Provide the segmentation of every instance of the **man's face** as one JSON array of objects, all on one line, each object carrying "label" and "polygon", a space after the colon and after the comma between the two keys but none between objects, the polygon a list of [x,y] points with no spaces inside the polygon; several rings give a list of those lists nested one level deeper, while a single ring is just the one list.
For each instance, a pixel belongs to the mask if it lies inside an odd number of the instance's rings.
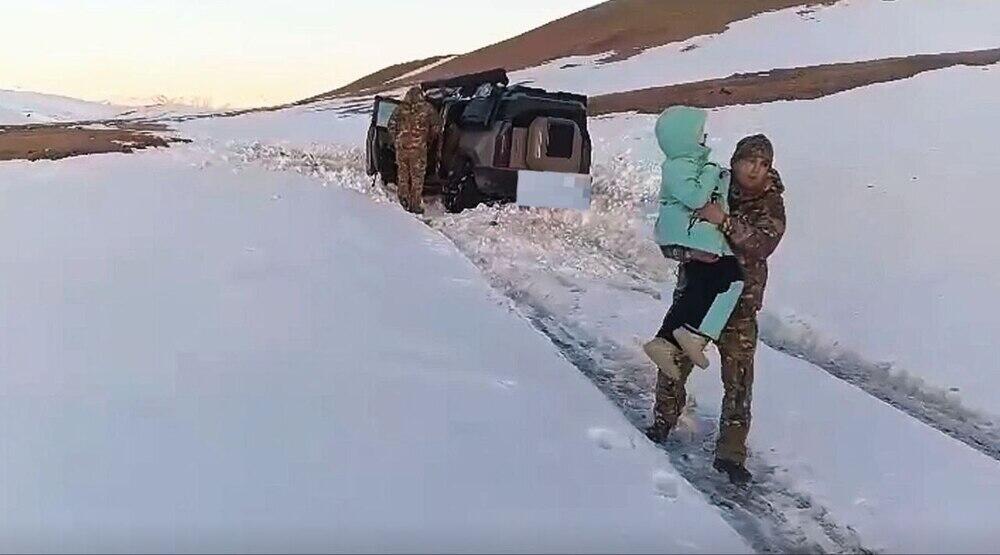
[{"label": "man's face", "polygon": [[764,191],[768,184],[771,162],[769,159],[759,156],[752,156],[737,161],[732,169],[736,180],[742,191],[751,194],[756,194]]}]

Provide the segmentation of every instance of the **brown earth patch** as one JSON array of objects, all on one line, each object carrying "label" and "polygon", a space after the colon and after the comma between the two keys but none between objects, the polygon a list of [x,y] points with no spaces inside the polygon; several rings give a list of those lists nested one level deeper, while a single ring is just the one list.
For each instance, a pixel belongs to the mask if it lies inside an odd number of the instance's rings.
[{"label": "brown earth patch", "polygon": [[319,101],[343,94],[358,94],[368,90],[381,88],[394,79],[443,59],[448,56],[437,56],[429,58],[401,63],[386,68],[357,80],[335,90],[317,95],[294,103],[298,105]]},{"label": "brown earth patch", "polygon": [[[724,32],[730,24],[766,12],[801,6],[830,5],[840,0],[610,0],[496,44],[463,55],[415,76],[411,81],[425,81],[501,67],[511,71],[533,67],[552,60],[570,56],[612,53],[605,61],[614,61],[628,58],[650,48],[699,36]],[[405,74],[441,57],[393,66],[341,88],[319,96],[324,99],[337,95],[357,94],[365,90],[383,87],[387,81]]]},{"label": "brown earth patch", "polygon": [[190,142],[184,139],[165,137],[152,133],[153,130],[164,130],[163,126],[148,124],[137,128],[122,128],[116,129],[79,127],[59,125],[47,126],[21,126],[0,128],[0,161],[13,160],[28,160],[32,161],[45,159],[54,160],[75,156],[113,152],[128,153],[152,147],[165,147],[174,142]]},{"label": "brown earth patch", "polygon": [[658,113],[671,105],[684,105],[707,108],[746,104],[757,104],[785,100],[810,100],[864,86],[909,78],[923,72],[959,65],[980,66],[991,65],[1000,62],[1000,48],[977,51],[913,56],[858,62],[773,70],[749,74],[739,74],[719,79],[644,89],[591,97],[589,111],[591,115],[598,115],[634,111],[642,113]]}]

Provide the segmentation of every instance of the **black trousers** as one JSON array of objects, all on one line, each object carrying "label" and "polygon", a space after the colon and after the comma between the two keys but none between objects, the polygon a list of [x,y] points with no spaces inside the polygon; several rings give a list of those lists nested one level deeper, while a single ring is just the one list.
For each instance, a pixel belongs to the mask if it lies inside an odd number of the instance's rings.
[{"label": "black trousers", "polygon": [[673,336],[673,331],[683,326],[688,326],[695,331],[699,328],[717,296],[729,290],[733,283],[743,280],[743,273],[735,256],[724,256],[714,263],[691,260],[681,264],[677,287],[674,294],[673,303],[666,315],[657,336],[663,338],[676,345],[676,341]]}]

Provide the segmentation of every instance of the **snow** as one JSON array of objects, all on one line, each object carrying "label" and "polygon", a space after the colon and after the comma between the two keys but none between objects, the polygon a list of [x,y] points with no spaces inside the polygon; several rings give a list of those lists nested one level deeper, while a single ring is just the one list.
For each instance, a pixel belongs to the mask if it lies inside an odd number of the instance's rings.
[{"label": "snow", "polygon": [[123,119],[156,119],[183,118],[194,115],[204,115],[220,113],[220,110],[215,108],[168,102],[162,103],[154,103],[148,104],[123,106],[120,113],[115,117]]},{"label": "snow", "polygon": [[511,83],[527,81],[542,87],[594,95],[724,77],[737,73],[924,54],[977,50],[1000,47],[996,22],[1000,20],[1000,3],[971,0],[950,0],[945,8],[942,3],[931,0],[845,0],[830,6],[815,7],[804,14],[802,6],[766,13],[730,25],[724,33],[699,37],[650,49],[626,60],[609,63],[599,63],[609,55],[577,56],[555,60],[541,66],[511,73]]},{"label": "snow", "polygon": [[180,100],[164,99],[160,102],[152,102],[141,105],[86,101],[68,97],[16,90],[0,90],[0,125],[20,125],[115,119],[160,119],[214,113],[218,111],[209,107],[184,104]]},{"label": "snow", "polygon": [[[997,384],[992,362],[980,361],[975,328],[995,307],[996,290],[980,291],[992,274],[946,274],[930,284],[947,283],[948,287],[929,290],[905,275],[964,265],[971,254],[982,270],[998,266],[989,249],[988,221],[966,223],[960,232],[970,243],[945,249],[933,235],[952,232],[952,218],[940,187],[989,206],[995,197],[986,176],[994,174],[988,133],[998,123],[989,115],[989,91],[997,90],[997,71],[960,68],[816,101],[719,110],[710,117],[710,137],[721,159],[745,133],[768,131],[778,147],[778,164],[788,184],[789,234],[773,262],[765,322],[783,307],[828,322],[839,340],[871,354],[877,346],[907,355],[905,370],[927,377],[939,369],[919,362],[921,356],[954,357],[964,375],[952,374],[949,379],[978,383],[982,396],[963,397],[969,402],[988,401]],[[865,547],[896,552],[986,552],[996,549],[994,517],[1000,507],[1000,468],[996,461],[948,437],[814,366],[761,346],[755,390],[752,469],[784,490],[805,496],[843,526],[858,533]],[[651,153],[653,117],[627,116],[596,120],[591,129],[599,144],[595,207],[588,215],[481,209],[478,213],[444,218],[437,225],[511,297],[535,311],[537,318],[575,341],[586,357],[598,360],[598,383],[624,397],[623,409],[644,416],[653,379],[638,346],[659,324],[669,297],[672,279],[648,242],[648,224],[637,211],[655,194],[659,157]],[[698,402],[680,435],[695,446],[718,418],[718,370],[696,373],[691,389]],[[875,205],[851,181],[864,174],[886,190],[907,186],[893,198],[908,196],[906,221],[891,221],[901,213],[888,202]],[[963,99],[961,106],[943,101],[955,89],[983,92]],[[926,316],[954,327],[923,334]],[[923,187],[913,185],[900,168],[913,169]],[[816,129],[823,129],[823,152],[816,153]],[[934,201],[940,210],[918,210]],[[927,105],[941,107],[934,112],[918,108]],[[622,161],[615,155],[632,148]],[[882,238],[883,225],[893,233]]]},{"label": "snow", "polygon": [[[998,542],[992,516],[1000,509],[1000,466],[997,461],[836,377],[822,364],[850,362],[863,369],[907,377],[896,396],[942,391],[957,415],[998,415],[990,393],[997,385],[988,343],[976,338],[990,332],[997,286],[989,278],[999,262],[990,250],[988,220],[959,216],[963,206],[991,206],[997,200],[988,177],[996,172],[990,149],[1000,71],[994,68],[948,68],[900,82],[872,86],[813,101],[718,109],[710,117],[710,143],[721,162],[745,133],[766,131],[777,144],[777,164],[788,186],[789,234],[772,261],[772,279],[761,323],[764,340],[808,355],[814,365],[762,345],[758,357],[751,468],[762,482],[761,499],[780,513],[775,537],[754,538],[755,545],[830,550],[874,549],[895,552],[989,552]],[[674,282],[671,270],[650,242],[648,209],[657,192],[659,156],[650,133],[652,116],[623,115],[592,120],[596,162],[594,204],[590,212],[481,208],[455,216],[432,211],[430,225],[444,234],[573,361],[594,361],[591,378],[638,427],[647,421],[654,373],[639,346],[661,319]],[[285,147],[246,146],[233,158],[363,191],[384,202],[389,196],[360,177],[361,154],[356,137],[346,145],[303,151]],[[691,385],[694,402],[675,438],[675,452],[696,457],[714,430],[721,387],[716,370],[696,373]],[[669,499],[674,483],[692,480],[716,489],[713,472],[690,465],[654,475],[655,489]],[[613,450],[620,437],[594,425],[586,433],[599,448]],[[725,513],[737,528],[745,524],[738,513]],[[953,90],[966,91],[957,103]]]},{"label": "snow", "polygon": [[217,144],[259,142],[266,144],[280,144],[301,148],[333,143],[340,144],[363,144],[370,121],[370,112],[373,100],[368,98],[347,98],[270,111],[255,112],[236,117],[220,117],[200,118],[172,124],[172,126],[187,136],[209,143]]},{"label": "snow", "polygon": [[[975,216],[979,208],[1000,203],[1000,196],[989,177],[1000,170],[993,146],[994,131],[1000,123],[1000,68],[953,68],[924,74],[905,81],[877,85],[809,102],[781,102],[758,106],[724,108],[712,112],[708,130],[717,159],[725,161],[740,136],[765,131],[777,146],[776,164],[788,186],[789,233],[772,262],[774,269],[768,296],[768,310],[778,320],[802,323],[832,338],[837,347],[850,348],[874,363],[921,379],[967,405],[1000,418],[1000,400],[992,393],[1000,388],[993,343],[1000,284],[992,275],[1000,264],[990,218]],[[650,133],[653,117],[630,116],[595,121],[597,135],[628,133],[634,156],[651,161],[660,157]],[[955,90],[963,90],[961,102],[956,102]],[[822,148],[817,147],[818,134],[822,134]]]},{"label": "snow", "polygon": [[417,75],[424,73],[439,66],[451,61],[458,56],[446,56],[438,60],[425,65],[417,69],[390,80],[389,83],[391,83],[405,80]]},{"label": "snow", "polygon": [[49,123],[112,118],[127,108],[106,104],[84,101],[66,97],[22,91],[0,90],[0,125],[18,125],[36,123]]},{"label": "snow", "polygon": [[[665,451],[650,444],[638,430],[649,423],[655,371],[639,347],[658,326],[674,286],[675,276],[649,238],[661,159],[650,132],[654,117],[629,114],[592,119],[595,156],[593,202],[589,212],[487,206],[451,216],[432,200],[424,223],[400,211],[389,189],[364,176],[362,146],[369,119],[367,98],[342,99],[234,117],[183,118],[170,124],[197,143],[164,151],[0,165],[6,203],[0,223],[0,339],[3,444],[0,536],[10,551],[546,551],[993,552],[1000,539],[994,521],[1000,510],[1000,406],[993,353],[1000,265],[987,212],[998,202],[993,132],[1000,124],[1000,68],[951,68],[819,99],[712,110],[708,130],[716,158],[724,163],[739,137],[762,130],[772,138],[787,189],[789,232],[773,260],[757,359],[749,489],[734,489],[710,465],[719,409],[718,360],[692,377],[690,404]],[[625,61],[564,60],[514,74],[547,87],[597,93],[791,66],[995,47],[995,3],[951,1],[947,12],[928,1],[851,0],[805,13],[789,9],[736,23],[726,33],[662,47]]]},{"label": "snow", "polygon": [[[392,205],[297,175],[223,161],[209,149],[196,146],[130,155],[104,155],[53,162],[0,164],[6,208],[0,222],[0,269],[6,281],[0,303],[2,430],[0,533],[9,551],[254,551],[339,551],[746,552],[746,544],[643,436],[487,283],[449,241]],[[358,177],[357,159],[336,175]]]},{"label": "snow", "polygon": [[[926,553],[987,552],[995,550],[998,540],[994,516],[1000,508],[1000,467],[997,462],[933,430],[889,406],[875,400],[813,366],[764,347],[758,352],[754,402],[754,427],[751,448],[783,466],[780,477],[795,488],[806,491],[825,505],[836,519],[854,528],[870,548],[893,553]],[[716,372],[697,372],[693,381],[699,399],[719,400],[723,391]]]}]

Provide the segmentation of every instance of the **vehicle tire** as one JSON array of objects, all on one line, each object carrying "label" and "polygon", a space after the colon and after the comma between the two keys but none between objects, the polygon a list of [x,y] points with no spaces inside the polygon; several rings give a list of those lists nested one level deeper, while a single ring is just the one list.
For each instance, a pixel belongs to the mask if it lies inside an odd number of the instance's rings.
[{"label": "vehicle tire", "polygon": [[487,200],[483,194],[479,191],[473,172],[466,172],[458,179],[453,182],[449,182],[446,186],[442,196],[446,210],[451,213],[458,213],[470,208],[474,208]]},{"label": "vehicle tire", "polygon": [[395,162],[395,153],[387,149],[381,153],[378,171],[383,185],[387,185],[390,183],[397,183],[397,168]]}]

